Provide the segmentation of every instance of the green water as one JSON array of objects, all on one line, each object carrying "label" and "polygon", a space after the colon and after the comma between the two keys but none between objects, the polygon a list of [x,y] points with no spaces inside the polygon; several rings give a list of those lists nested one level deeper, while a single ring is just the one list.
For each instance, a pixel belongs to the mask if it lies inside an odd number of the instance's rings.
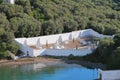
[{"label": "green water", "polygon": [[96,69],[89,69],[84,67],[74,66],[71,67],[70,65],[68,66],[47,66],[43,68],[40,68],[40,64],[38,67],[38,64],[28,64],[26,65],[17,66],[17,65],[12,66],[0,67],[0,80],[93,80],[97,78],[98,78],[97,72],[98,73]]}]

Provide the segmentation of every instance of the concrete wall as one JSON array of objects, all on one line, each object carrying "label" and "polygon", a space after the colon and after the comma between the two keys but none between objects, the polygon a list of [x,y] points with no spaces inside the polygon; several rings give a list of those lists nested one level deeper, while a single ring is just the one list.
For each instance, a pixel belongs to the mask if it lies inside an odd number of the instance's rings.
[{"label": "concrete wall", "polygon": [[47,55],[52,56],[69,56],[71,54],[75,56],[84,56],[88,54],[91,54],[92,52],[92,50],[90,49],[82,50],[84,49],[79,50],[67,49],[49,49],[35,50],[34,48],[34,50],[28,46],[26,45],[19,44],[20,48],[20,49],[24,54],[25,52],[25,55],[29,54],[30,57],[34,57]]},{"label": "concrete wall", "polygon": [[15,3],[15,0],[10,0],[10,3],[13,4]]},{"label": "concrete wall", "polygon": [[120,80],[120,70],[112,70],[104,71],[100,70],[101,78],[103,80]]},{"label": "concrete wall", "polygon": [[68,33],[59,34],[53,35],[41,36],[37,37],[23,38],[16,38],[15,40],[18,42],[22,44],[24,44],[24,43],[26,39],[27,44],[30,45],[36,45],[37,44],[37,40],[40,39],[40,43],[42,44],[46,44],[47,41],[49,44],[54,43],[56,43],[57,39],[58,41],[60,36],[61,36],[63,41],[68,40],[69,40],[69,35],[70,37],[71,33],[73,38],[83,37],[92,36],[102,38],[106,37],[110,38],[114,37],[112,36],[105,35],[99,34],[99,33],[94,31],[91,29],[87,29],[85,30],[75,31]]},{"label": "concrete wall", "polygon": [[[61,56],[67,56],[71,54],[73,54],[75,56],[83,56],[89,53],[91,53],[91,50],[60,50],[62,49],[58,50],[52,49],[53,50],[49,49],[40,51],[41,50],[34,50],[31,48],[29,46],[35,45],[37,44],[38,40],[39,39],[40,39],[40,43],[42,44],[46,44],[46,42],[49,44],[53,43],[57,43],[55,42],[58,41],[61,36],[63,42],[64,41],[69,40],[69,38],[72,34],[72,38],[86,37],[91,36],[97,37],[100,38],[108,37],[109,38],[113,38],[113,36],[104,35],[100,34],[99,33],[94,31],[95,30],[90,29],[86,29],[86,30],[75,31],[68,33],[58,34],[54,35],[42,36],[37,37],[23,38],[16,38],[15,41],[19,44],[20,48],[21,51],[27,55],[28,52],[29,56],[34,57],[38,56],[39,55],[43,55],[48,54],[46,55]],[[26,42],[26,45],[25,44]],[[28,46],[27,45],[30,45]]]},{"label": "concrete wall", "polygon": [[[81,31],[77,31],[75,32],[67,33],[61,34],[51,35],[45,36],[35,37],[27,38],[27,44],[32,45],[36,45],[37,44],[37,40],[40,39],[40,43],[42,44],[46,44],[47,41],[50,45],[52,43],[56,43],[56,41],[58,41],[61,36],[63,42],[64,41],[69,40],[69,37],[71,33],[74,38],[78,38],[79,32]],[[25,40],[21,39],[20,38],[21,41],[19,42],[25,43],[23,41]]]},{"label": "concrete wall", "polygon": [[33,56],[35,57],[39,56],[42,50],[33,50]]},{"label": "concrete wall", "polygon": [[16,41],[19,46],[19,50],[23,52],[26,56],[28,53],[30,57],[34,57],[34,53],[33,49],[26,45],[24,45]]},{"label": "concrete wall", "polygon": [[45,55],[54,56],[69,56],[71,54],[75,56],[85,56],[85,55],[93,53],[92,52],[92,50],[87,49],[89,50],[79,50],[65,49],[46,49],[45,51],[41,53],[41,56]]},{"label": "concrete wall", "polygon": [[8,3],[13,4],[15,3],[15,0],[4,0]]},{"label": "concrete wall", "polygon": [[71,54],[75,56],[84,56],[93,52],[92,51],[91,49],[82,50],[84,49],[75,50],[73,49],[43,49],[39,50],[33,49],[26,45],[24,45],[20,43],[18,43],[20,47],[20,50],[27,55],[28,53],[30,57],[34,57],[47,55],[54,56],[69,56]]},{"label": "concrete wall", "polygon": [[56,41],[58,41],[61,35],[62,39],[62,41],[70,40],[69,39],[69,37],[71,33],[74,38],[78,38],[79,32],[81,31],[78,31],[74,32],[68,33],[60,34],[53,35],[43,36],[36,37],[26,38],[16,38],[15,40],[20,43],[24,44],[24,43],[26,39],[27,44],[30,45],[36,45],[37,44],[37,40],[40,39],[40,43],[42,44],[46,44],[47,41],[50,45],[52,43],[56,43]]}]

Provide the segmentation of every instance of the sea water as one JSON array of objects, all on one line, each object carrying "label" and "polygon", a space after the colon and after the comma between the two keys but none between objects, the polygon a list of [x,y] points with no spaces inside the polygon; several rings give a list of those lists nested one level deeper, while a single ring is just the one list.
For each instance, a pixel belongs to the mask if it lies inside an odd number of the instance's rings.
[{"label": "sea water", "polygon": [[18,65],[10,66],[0,67],[0,80],[94,80],[98,78],[98,70],[96,69],[90,69],[85,67],[79,66],[70,66],[72,65],[65,66],[51,65],[47,66],[43,64],[37,63],[39,64],[34,64]]}]

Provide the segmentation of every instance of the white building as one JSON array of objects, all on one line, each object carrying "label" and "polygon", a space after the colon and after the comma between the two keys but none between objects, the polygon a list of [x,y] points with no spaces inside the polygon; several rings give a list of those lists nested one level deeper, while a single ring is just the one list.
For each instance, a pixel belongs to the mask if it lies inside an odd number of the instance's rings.
[{"label": "white building", "polygon": [[5,0],[6,3],[14,4],[15,2],[15,0]]},{"label": "white building", "polygon": [[[29,55],[30,57],[34,57],[47,55],[54,56],[69,56],[71,54],[75,56],[84,56],[88,54],[92,53],[93,49],[95,49],[97,46],[89,41],[87,41],[83,40],[89,37],[96,37],[101,38],[101,39],[106,37],[111,38],[113,38],[113,36],[111,36],[100,34],[97,32],[91,29],[85,29],[87,30],[83,30],[75,31],[67,33],[51,35],[43,36],[34,37],[26,38],[17,38],[15,39],[16,43],[18,43],[19,46],[21,51],[26,55]],[[84,42],[85,44],[82,43]],[[80,46],[83,45],[85,46]]]},{"label": "white building", "polygon": [[120,70],[106,70],[104,71],[99,69],[99,76],[100,80],[120,80]]}]

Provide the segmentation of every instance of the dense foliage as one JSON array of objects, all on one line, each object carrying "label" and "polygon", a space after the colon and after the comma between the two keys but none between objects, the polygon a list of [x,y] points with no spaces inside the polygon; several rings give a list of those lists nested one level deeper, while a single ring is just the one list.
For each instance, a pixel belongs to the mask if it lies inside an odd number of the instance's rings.
[{"label": "dense foliage", "polygon": [[[13,41],[14,37],[31,37],[43,35],[54,34],[58,33],[69,32],[74,30],[78,30],[82,29],[91,28],[103,34],[115,34],[120,32],[120,0],[14,0],[16,1],[15,4],[7,4],[3,2],[0,0],[0,39],[0,58],[4,56],[6,56],[6,51],[9,50],[13,52],[14,53],[16,53],[17,49],[15,48],[17,48],[14,42]],[[100,52],[101,54],[100,55],[104,57],[104,51],[108,51],[106,50],[110,48],[117,50],[113,53],[119,52],[119,45],[117,40],[113,41],[105,40],[106,41],[101,41],[101,44],[104,46],[100,46],[98,51],[102,51]],[[113,46],[114,43],[116,43],[116,46]],[[105,54],[106,56],[110,54]],[[100,49],[104,47],[104,49]],[[106,52],[109,53],[109,52],[110,51]],[[112,44],[112,48],[111,46]]]},{"label": "dense foliage", "polygon": [[117,33],[112,41],[112,39],[108,39],[106,38],[102,40],[100,40],[100,44],[99,44],[97,49],[92,53],[94,54],[91,54],[82,58],[86,59],[84,60],[89,60],[89,61],[102,63],[106,65],[107,65],[107,69],[120,69],[120,33],[118,33],[118,35]]},{"label": "dense foliage", "polygon": [[91,28],[101,33],[106,34],[115,34],[115,33],[120,31],[119,27],[120,21],[120,4],[119,0],[77,0],[16,0],[16,4],[12,5],[13,4],[5,4],[3,2],[0,6],[0,12],[4,14],[5,14],[6,17],[10,24],[9,27],[12,31],[14,33],[15,37],[28,37],[35,36],[52,34],[65,32],[69,32],[74,30],[78,30],[82,29]]},{"label": "dense foliage", "polygon": [[10,24],[6,17],[2,12],[0,15],[0,58],[3,58],[7,56],[8,55],[8,51],[12,51],[10,52],[16,53],[18,49],[18,46],[15,44],[13,40],[14,36],[13,31],[12,33],[9,26]]}]

